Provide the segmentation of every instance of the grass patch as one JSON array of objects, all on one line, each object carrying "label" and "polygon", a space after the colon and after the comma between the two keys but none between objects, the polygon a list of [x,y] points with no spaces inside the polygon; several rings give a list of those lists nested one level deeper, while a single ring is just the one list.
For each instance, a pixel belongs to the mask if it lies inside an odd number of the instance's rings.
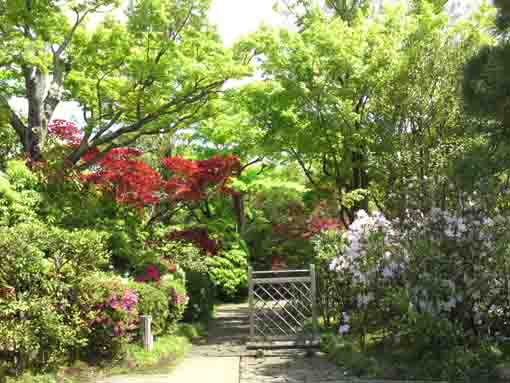
[{"label": "grass patch", "polygon": [[145,370],[155,368],[170,368],[174,366],[176,361],[182,358],[189,350],[191,346],[189,337],[180,335],[169,335],[158,338],[154,343],[154,347],[151,352],[145,351],[142,345],[132,344],[128,346],[127,357],[125,363],[130,371],[134,370]]},{"label": "grass patch", "polygon": [[367,337],[366,347],[362,350],[357,339],[349,337],[342,337],[332,333],[325,333],[322,338],[321,348],[339,367],[345,370],[346,376],[377,379],[412,380],[435,380],[484,383],[498,381],[498,372],[505,363],[504,354],[498,346],[494,345],[477,349],[467,349],[462,346],[433,351],[417,350],[410,345],[397,345],[382,341],[380,337]]}]

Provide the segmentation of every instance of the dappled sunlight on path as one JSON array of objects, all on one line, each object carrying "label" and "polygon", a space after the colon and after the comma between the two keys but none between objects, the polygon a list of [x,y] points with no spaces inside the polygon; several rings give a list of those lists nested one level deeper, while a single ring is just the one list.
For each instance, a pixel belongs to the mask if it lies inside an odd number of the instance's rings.
[{"label": "dappled sunlight on path", "polygon": [[262,354],[252,350],[247,350],[245,345],[249,334],[249,313],[247,304],[227,304],[218,306],[214,319],[211,323],[207,338],[194,345],[190,354],[178,365],[174,371],[165,375],[138,375],[110,377],[100,383],[252,383],[342,383],[352,381],[346,378],[342,370],[321,355],[308,356],[301,350],[265,350]]}]

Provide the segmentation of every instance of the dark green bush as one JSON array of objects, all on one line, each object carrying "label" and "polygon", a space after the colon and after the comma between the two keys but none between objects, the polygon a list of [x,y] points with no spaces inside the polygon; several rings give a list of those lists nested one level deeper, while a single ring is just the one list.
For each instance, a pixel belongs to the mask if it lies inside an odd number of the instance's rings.
[{"label": "dark green bush", "polygon": [[207,272],[188,270],[186,272],[186,289],[189,297],[189,301],[186,309],[184,313],[184,320],[189,322],[196,321],[204,321],[210,319],[213,313],[216,296],[216,289]]}]

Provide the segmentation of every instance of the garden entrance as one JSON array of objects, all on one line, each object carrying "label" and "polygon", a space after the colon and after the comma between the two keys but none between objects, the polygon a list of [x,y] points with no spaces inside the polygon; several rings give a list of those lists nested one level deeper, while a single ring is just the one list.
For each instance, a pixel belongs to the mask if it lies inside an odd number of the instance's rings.
[{"label": "garden entrance", "polygon": [[315,269],[313,265],[307,270],[254,271],[249,267],[249,292],[250,342],[248,346],[258,347],[262,344],[266,346],[284,346],[303,347],[316,346],[318,342],[317,310],[316,305],[317,300],[316,277]]}]

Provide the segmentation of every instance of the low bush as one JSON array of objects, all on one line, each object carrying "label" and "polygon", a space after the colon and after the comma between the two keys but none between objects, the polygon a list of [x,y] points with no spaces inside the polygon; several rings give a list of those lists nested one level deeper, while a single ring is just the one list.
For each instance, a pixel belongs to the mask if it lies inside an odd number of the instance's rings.
[{"label": "low bush", "polygon": [[208,273],[203,271],[186,270],[186,289],[189,297],[189,301],[183,316],[184,320],[188,322],[201,321],[207,321],[212,317],[216,296],[216,289]]},{"label": "low bush", "polygon": [[175,331],[178,322],[183,318],[184,312],[189,301],[185,286],[180,278],[179,279],[176,275],[168,274],[161,278],[161,280],[158,285],[158,288],[164,292],[168,300],[169,314],[167,318],[167,323],[166,325],[167,331]]}]

